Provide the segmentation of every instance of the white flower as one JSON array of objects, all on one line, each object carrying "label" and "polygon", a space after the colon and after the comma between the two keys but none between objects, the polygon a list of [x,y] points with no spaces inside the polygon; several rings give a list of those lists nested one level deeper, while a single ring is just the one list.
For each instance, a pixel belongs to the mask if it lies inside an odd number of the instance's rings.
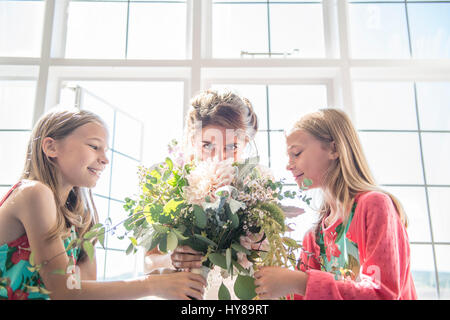
[{"label": "white flower", "polygon": [[189,186],[183,188],[185,198],[188,202],[188,203],[201,205],[208,195],[213,203],[216,198],[215,191],[221,187],[231,185],[235,177],[236,168],[232,166],[232,159],[223,161],[209,160],[200,162],[196,168],[190,172],[190,174],[186,177],[188,181]]}]

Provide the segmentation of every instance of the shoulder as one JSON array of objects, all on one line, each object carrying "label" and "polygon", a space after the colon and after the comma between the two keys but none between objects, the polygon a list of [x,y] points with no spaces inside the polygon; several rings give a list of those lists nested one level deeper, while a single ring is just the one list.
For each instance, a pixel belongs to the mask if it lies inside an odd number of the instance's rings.
[{"label": "shoulder", "polygon": [[380,223],[384,221],[390,220],[396,216],[398,216],[397,210],[395,208],[393,201],[389,195],[380,191],[370,191],[359,194],[355,200],[357,204],[355,215],[363,218],[361,221]]},{"label": "shoulder", "polygon": [[53,192],[48,186],[41,182],[26,180],[19,187],[16,199],[20,204],[21,209],[18,213],[18,217],[23,223],[27,221],[39,221],[39,224],[46,224],[46,222],[53,222],[56,218],[56,205]]},{"label": "shoulder", "polygon": [[380,191],[366,191],[368,192],[363,192],[357,195],[355,199],[356,203],[357,201],[357,206],[368,208],[378,207],[383,206],[383,207],[393,205],[392,200],[389,195]]}]

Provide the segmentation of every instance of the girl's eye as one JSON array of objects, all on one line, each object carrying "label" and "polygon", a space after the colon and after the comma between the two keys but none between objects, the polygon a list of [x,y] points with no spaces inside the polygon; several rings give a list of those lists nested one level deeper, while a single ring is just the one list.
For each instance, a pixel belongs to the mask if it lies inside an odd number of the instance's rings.
[{"label": "girl's eye", "polygon": [[93,145],[88,145],[95,150],[99,149],[98,148],[97,146]]},{"label": "girl's eye", "polygon": [[205,144],[204,143],[203,148],[209,151],[213,149],[214,148],[212,144]]},{"label": "girl's eye", "polygon": [[228,145],[226,148],[227,151],[235,151],[237,149],[237,145],[235,144],[233,145]]},{"label": "girl's eye", "polygon": [[301,151],[297,153],[295,155],[297,158],[302,152]]}]

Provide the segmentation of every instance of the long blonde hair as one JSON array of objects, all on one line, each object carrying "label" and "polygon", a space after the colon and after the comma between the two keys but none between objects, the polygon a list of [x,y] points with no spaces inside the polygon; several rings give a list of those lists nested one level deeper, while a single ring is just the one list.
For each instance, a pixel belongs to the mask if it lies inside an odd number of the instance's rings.
[{"label": "long blonde hair", "polygon": [[328,147],[334,141],[335,150],[339,156],[330,166],[325,174],[322,182],[325,198],[320,209],[320,216],[316,231],[317,233],[323,220],[329,215],[331,207],[330,199],[335,199],[338,212],[344,215],[343,220],[347,221],[349,211],[356,195],[361,192],[370,191],[377,191],[385,193],[391,198],[396,209],[404,225],[407,226],[407,219],[403,207],[397,198],[388,192],[381,189],[376,183],[371,173],[357,133],[350,119],[345,112],[337,109],[327,108],[305,115],[295,124],[293,129],[304,130]]},{"label": "long blonde hair", "polygon": [[94,204],[91,190],[85,188],[73,187],[65,203],[61,201],[60,192],[60,183],[58,177],[59,172],[57,167],[53,161],[44,152],[42,148],[42,142],[46,137],[50,137],[56,140],[60,140],[65,138],[78,128],[86,124],[94,122],[103,126],[106,131],[106,126],[100,117],[88,111],[75,109],[70,111],[66,110],[62,111],[51,111],[43,115],[35,126],[31,134],[27,149],[27,156],[21,178],[31,180],[38,181],[46,185],[52,190],[57,209],[57,221],[55,225],[48,233],[48,239],[65,238],[69,236],[71,227],[75,226],[77,232],[80,238],[98,221],[98,216],[96,208]]}]

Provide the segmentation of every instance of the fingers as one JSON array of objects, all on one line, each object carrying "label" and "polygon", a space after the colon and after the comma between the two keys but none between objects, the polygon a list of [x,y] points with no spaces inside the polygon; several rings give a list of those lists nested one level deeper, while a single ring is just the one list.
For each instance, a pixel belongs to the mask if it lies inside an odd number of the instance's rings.
[{"label": "fingers", "polygon": [[204,286],[208,285],[207,284],[206,279],[202,276],[198,274],[196,274],[189,272],[188,274],[188,278],[194,281],[196,281],[200,283]]},{"label": "fingers", "polygon": [[186,291],[186,295],[189,297],[194,298],[198,300],[203,300],[203,293],[200,293],[199,291],[192,289],[187,289]]},{"label": "fingers", "polygon": [[200,261],[193,261],[189,262],[183,261],[173,261],[172,259],[172,264],[175,268],[180,269],[201,268],[200,267],[202,266],[202,262]]},{"label": "fingers", "polygon": [[195,255],[202,255],[201,253],[195,250],[188,246],[178,246],[174,251],[174,253],[187,253]]}]

